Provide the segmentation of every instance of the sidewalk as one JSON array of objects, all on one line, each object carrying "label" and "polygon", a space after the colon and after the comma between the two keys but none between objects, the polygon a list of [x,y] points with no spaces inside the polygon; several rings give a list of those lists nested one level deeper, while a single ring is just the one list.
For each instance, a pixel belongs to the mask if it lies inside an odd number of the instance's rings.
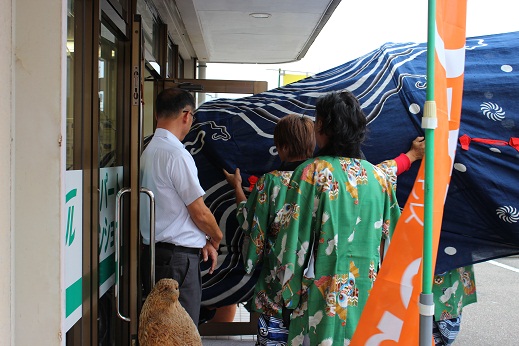
[{"label": "sidewalk", "polygon": [[511,256],[481,263],[474,265],[478,302],[464,308],[459,334],[452,346],[486,346],[490,345],[509,346],[519,345],[517,338],[519,334],[519,302],[517,298],[519,291],[519,256]]}]

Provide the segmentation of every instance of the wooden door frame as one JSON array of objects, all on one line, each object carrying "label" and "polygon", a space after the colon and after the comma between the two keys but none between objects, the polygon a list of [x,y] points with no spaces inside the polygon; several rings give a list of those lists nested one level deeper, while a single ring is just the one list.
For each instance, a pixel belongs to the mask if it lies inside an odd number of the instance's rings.
[{"label": "wooden door frame", "polygon": [[90,148],[83,151],[83,188],[84,192],[83,215],[83,244],[83,298],[82,335],[81,340],[83,345],[90,345],[98,342],[99,260],[97,251],[93,252],[93,248],[97,249],[99,240],[97,229],[99,222],[99,215],[97,211],[99,203],[99,171],[98,158],[99,152],[97,144],[99,140],[97,127],[99,122],[98,87],[98,59],[99,35],[101,23],[98,16],[101,7],[98,0],[82,2],[83,17],[85,21],[81,27],[83,31],[83,76],[83,92],[80,99],[83,105],[83,132],[81,148]]},{"label": "wooden door frame", "polygon": [[140,251],[139,212],[140,188],[140,156],[142,149],[142,96],[143,74],[142,34],[141,17],[136,14],[132,22],[131,50],[130,63],[132,79],[127,83],[132,87],[130,113],[130,187],[131,191],[130,196],[130,233],[129,240],[130,244],[129,263],[129,271],[130,327],[131,345],[137,344],[138,332],[138,321],[141,305],[141,282],[139,273]]},{"label": "wooden door frame", "polygon": [[222,93],[245,94],[257,94],[266,91],[268,88],[268,83],[265,81],[232,80],[194,79],[169,78],[171,79],[163,79],[160,81],[162,85],[162,89],[173,87],[179,87],[189,91],[208,93]]}]

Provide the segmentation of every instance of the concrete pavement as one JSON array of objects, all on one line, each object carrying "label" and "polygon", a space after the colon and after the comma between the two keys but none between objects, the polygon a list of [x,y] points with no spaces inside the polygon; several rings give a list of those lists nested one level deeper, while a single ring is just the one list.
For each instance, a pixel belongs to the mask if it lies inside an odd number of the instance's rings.
[{"label": "concrete pavement", "polygon": [[453,346],[519,346],[519,255],[480,263],[475,265],[475,276],[478,298],[478,302],[464,308],[460,332]]}]

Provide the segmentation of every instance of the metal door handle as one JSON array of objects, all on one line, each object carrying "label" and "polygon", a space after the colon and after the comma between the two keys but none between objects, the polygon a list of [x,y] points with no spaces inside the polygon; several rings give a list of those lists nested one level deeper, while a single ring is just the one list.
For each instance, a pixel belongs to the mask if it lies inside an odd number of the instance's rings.
[{"label": "metal door handle", "polygon": [[119,288],[120,290],[119,279],[120,275],[119,271],[120,257],[120,244],[121,246],[120,238],[121,240],[120,232],[122,220],[121,219],[121,199],[124,194],[132,190],[129,188],[123,188],[118,192],[116,196],[115,225],[115,290],[116,306],[116,310],[118,317],[125,321],[130,322],[130,318],[123,316],[120,310],[120,295]]},{"label": "metal door handle", "polygon": [[147,194],[150,200],[150,246],[149,244],[150,252],[150,288],[152,289],[155,284],[155,200],[153,192],[145,187],[141,187],[139,192]]}]

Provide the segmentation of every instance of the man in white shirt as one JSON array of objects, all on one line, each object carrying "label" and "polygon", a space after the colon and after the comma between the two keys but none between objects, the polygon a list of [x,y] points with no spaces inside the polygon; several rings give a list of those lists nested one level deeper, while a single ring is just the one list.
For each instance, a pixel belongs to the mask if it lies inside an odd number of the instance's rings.
[{"label": "man in white shirt", "polygon": [[[201,297],[201,276],[199,264],[201,254],[205,260],[212,259],[211,272],[216,268],[217,250],[223,235],[213,215],[203,200],[204,191],[200,185],[196,166],[193,158],[181,142],[189,131],[194,119],[195,99],[189,92],[176,88],[163,90],[157,97],[156,108],[157,128],[151,141],[141,155],[141,186],[153,191],[155,199],[155,236],[156,250],[155,259],[156,281],[165,278],[172,278],[179,282],[180,295],[179,300],[197,326],[199,317]],[[140,227],[144,244],[149,246],[149,202],[146,196],[141,196]],[[142,279],[146,294],[149,292],[149,254],[144,250],[142,266]]]}]

